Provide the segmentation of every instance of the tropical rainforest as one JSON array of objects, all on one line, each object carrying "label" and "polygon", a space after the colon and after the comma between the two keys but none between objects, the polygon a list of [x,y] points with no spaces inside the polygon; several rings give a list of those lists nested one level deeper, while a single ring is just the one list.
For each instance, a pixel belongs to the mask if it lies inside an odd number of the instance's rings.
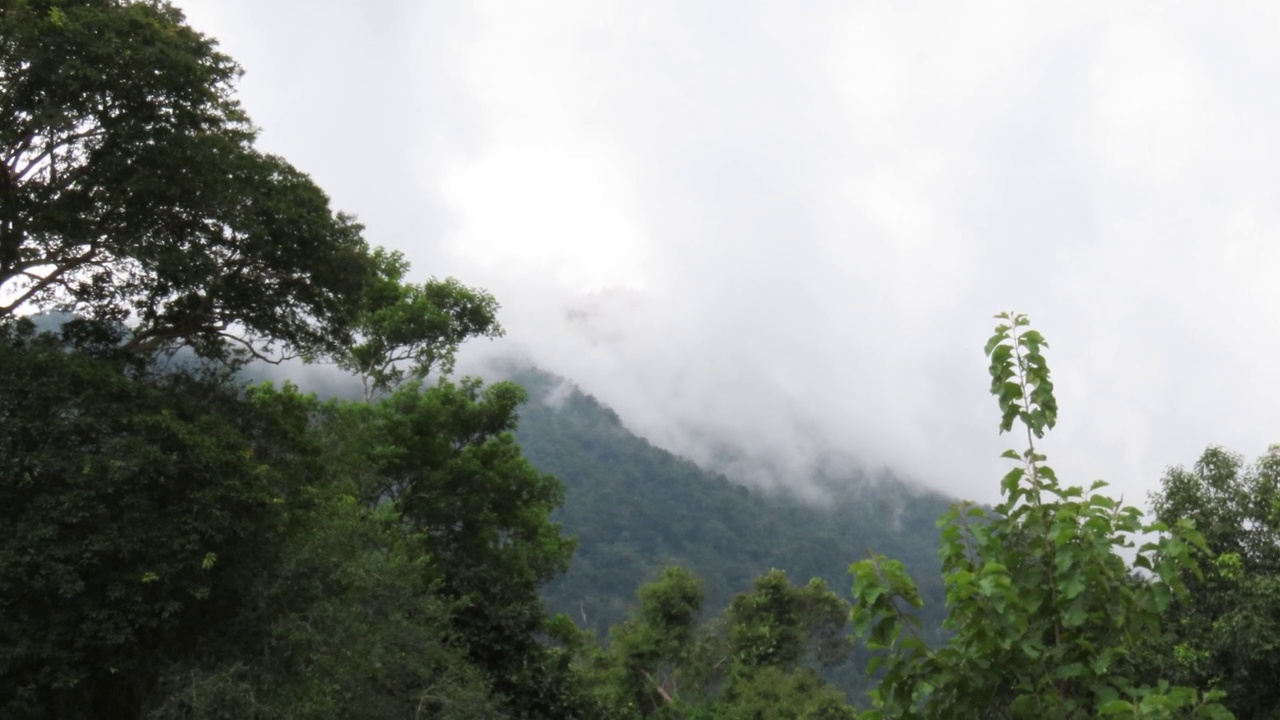
[{"label": "tropical rainforest", "polygon": [[[468,340],[502,335],[496,298],[450,277],[415,283],[402,255],[369,244],[354,217],[338,212],[306,174],[255,146],[256,130],[234,95],[240,68],[165,0],[0,0],[0,575],[0,718],[276,719],[281,718],[836,720],[846,718],[1280,718],[1280,447],[1254,462],[1212,446],[1192,468],[1170,468],[1148,514],[1108,496],[1103,482],[1085,488],[1061,483],[1036,443],[1056,425],[1057,407],[1043,337],[1022,314],[1002,313],[986,347],[997,430],[1018,438],[996,507],[957,502],[902,482],[853,472],[817,478],[825,503],[759,492],[673,456],[633,435],[610,409],[534,367],[497,368],[491,381],[454,375],[457,349]],[[350,380],[339,393],[308,387],[309,366],[331,366]],[[254,369],[277,365],[273,383]]]}]

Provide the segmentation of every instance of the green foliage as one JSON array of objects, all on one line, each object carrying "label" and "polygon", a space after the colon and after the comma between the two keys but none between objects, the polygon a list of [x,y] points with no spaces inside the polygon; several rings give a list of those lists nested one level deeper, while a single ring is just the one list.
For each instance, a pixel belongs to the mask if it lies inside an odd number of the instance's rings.
[{"label": "green foliage", "polygon": [[444,380],[430,387],[410,381],[375,403],[334,403],[318,426],[334,463],[356,484],[356,494],[367,507],[390,502],[431,560],[424,568],[438,584],[438,591],[453,603],[452,622],[473,663],[492,679],[495,692],[508,700],[507,712],[523,717],[574,717],[575,682],[568,674],[569,653],[553,650],[538,641],[548,619],[538,591],[550,578],[566,569],[574,545],[548,517],[563,500],[563,486],[554,477],[537,472],[522,455],[510,432],[515,427],[517,406],[526,398],[523,390],[512,383],[485,384],[470,377],[456,383]]},{"label": "green foliage", "polygon": [[260,386],[243,395],[223,379],[184,374],[131,377],[109,362],[69,352],[52,335],[35,336],[29,322],[7,324],[0,352],[0,496],[6,501],[0,550],[0,681],[6,717],[36,717],[54,707],[59,717],[132,716],[148,708],[155,718],[288,717],[594,718],[599,712],[570,666],[570,651],[543,644],[542,635],[562,634],[548,619],[537,592],[546,579],[565,568],[572,545],[547,518],[564,492],[557,481],[530,468],[508,433],[523,392],[511,383],[484,387],[477,381],[403,387],[377,404],[321,402],[291,387]]},{"label": "green foliage", "polygon": [[258,453],[267,447],[246,432],[250,424],[264,429],[271,421],[241,422],[253,410],[223,384],[181,374],[146,379],[130,378],[108,363],[68,352],[48,336],[34,337],[29,322],[0,324],[0,571],[0,715],[17,718],[50,711],[63,718],[114,715],[146,696],[160,666],[185,653],[192,638],[209,632],[234,611],[241,583],[268,562],[282,508],[271,499],[292,492],[293,476],[265,465]]},{"label": "green foliage", "polygon": [[845,661],[851,648],[844,631],[849,606],[817,579],[802,587],[793,586],[782,572],[774,570],[756,580],[753,592],[738,595],[720,617],[701,624],[698,619],[703,598],[701,584],[686,570],[671,566],[656,581],[641,587],[636,617],[613,628],[609,650],[593,654],[589,661],[600,697],[622,717],[689,718],[852,718],[843,694],[827,685],[813,670],[800,665],[809,656],[830,667]]},{"label": "green foliage", "polygon": [[[635,613],[634,588],[659,575],[666,564],[685,566],[702,580],[706,599],[703,607],[715,611],[727,607],[736,594],[751,590],[755,579],[777,567],[792,577],[824,579],[827,583],[843,583],[849,559],[873,545],[900,557],[912,571],[929,579],[919,589],[932,608],[942,607],[943,583],[937,576],[937,533],[932,524],[950,502],[944,496],[886,477],[873,480],[851,472],[816,476],[827,495],[821,504],[805,498],[750,489],[656,447],[629,431],[613,411],[557,377],[527,368],[511,372],[511,377],[529,390],[531,400],[521,408],[516,437],[533,466],[557,476],[566,484],[566,503],[554,516],[578,542],[569,572],[551,581],[543,591],[552,612],[565,613],[605,640],[609,630]],[[822,671],[823,676],[851,694],[866,686],[860,667],[868,659],[860,649],[850,662]],[[935,611],[924,615],[923,635],[931,642],[938,641],[943,616]]]},{"label": "green foliage", "polygon": [[1223,704],[1241,718],[1280,718],[1280,688],[1273,680],[1280,676],[1280,446],[1273,446],[1251,466],[1240,456],[1217,447],[1207,448],[1193,468],[1170,468],[1162,479],[1162,490],[1152,498],[1156,518],[1167,525],[1192,520],[1205,539],[1207,550],[1200,554],[1203,576],[1188,579],[1189,594],[1172,602],[1162,616],[1162,633],[1145,642],[1135,661],[1146,677],[1162,677],[1180,683],[1226,691]]},{"label": "green foliage", "polygon": [[[855,601],[850,617],[856,634],[867,637],[867,646],[873,650],[880,650],[892,647],[899,641],[904,627],[917,632],[921,624],[915,615],[904,612],[900,602],[917,611],[924,603],[903,563],[875,555],[870,561],[865,561],[852,565],[849,571],[855,578],[851,593]],[[913,636],[906,647],[914,651],[925,651],[924,643]],[[878,664],[879,657],[871,662]]]},{"label": "green foliage", "polygon": [[[949,639],[935,650],[916,637],[910,609],[921,605],[914,586],[901,565],[878,556],[853,565],[854,625],[871,647],[885,652],[868,669],[882,674],[867,718],[957,718],[984,717],[1071,718],[1104,715],[1122,717],[1230,717],[1212,692],[1202,698],[1194,689],[1140,686],[1128,665],[1130,649],[1159,628],[1160,614],[1175,596],[1186,596],[1185,576],[1199,572],[1191,550],[1205,543],[1188,522],[1143,524],[1140,511],[1097,493],[1106,483],[1096,482],[1088,489],[1061,485],[1033,443],[1056,423],[1057,407],[1042,350],[1047,344],[1022,315],[1005,314],[985,349],[991,360],[992,391],[1001,410],[1000,431],[1009,431],[1017,420],[1027,429],[1027,450],[1003,454],[1019,464],[1000,483],[1005,500],[991,511],[965,503],[955,507],[941,518],[943,575],[946,583]],[[1151,575],[1135,580],[1122,553],[1136,550],[1134,565]],[[1132,537],[1154,534],[1160,537],[1135,549]]]},{"label": "green foliage", "polygon": [[[532,407],[529,437],[545,437],[558,421],[577,426],[578,440],[541,445],[537,466],[573,476],[582,501],[562,514],[590,549],[582,560],[611,590],[566,580],[558,597],[598,627],[625,605],[609,596],[672,557],[692,557],[710,586],[675,568],[639,592],[639,610],[598,650],[564,617],[549,617],[538,593],[568,566],[574,546],[552,517],[566,489],[525,458],[512,435],[524,393],[516,384],[425,378],[450,375],[459,343],[501,334],[494,297],[451,278],[410,285],[402,255],[368,248],[354,219],[332,212],[326,195],[288,162],[254,149],[255,131],[231,92],[240,69],[165,0],[7,0],[0,15],[0,474],[0,714],[7,718],[441,718],[445,720],[683,718],[845,720],[854,713],[813,667],[838,667],[850,654],[846,617],[874,652],[878,685],[868,717],[1229,717],[1218,692],[1170,686],[1168,679],[1232,692],[1231,707],[1258,718],[1276,707],[1271,695],[1249,687],[1280,674],[1275,657],[1280,449],[1249,470],[1220,450],[1207,453],[1194,473],[1170,472],[1154,523],[1096,491],[1061,485],[1033,444],[1058,421],[1043,339],[1022,316],[1005,314],[986,348],[1003,433],[1020,422],[1028,436],[993,511],[961,504],[941,519],[942,578],[918,589],[907,570],[928,565],[882,516],[910,524],[937,498],[887,499],[861,485],[832,502],[844,515],[821,516],[795,502],[766,501],[630,437],[613,414],[574,394],[567,414]],[[320,402],[289,384],[241,390],[223,366],[179,362],[181,350],[220,360],[296,355],[333,362],[360,377],[364,402]],[[830,577],[822,563],[845,546],[888,537],[908,552],[906,565],[877,555],[855,565],[852,609],[817,580],[796,588],[774,564]],[[945,586],[948,637],[939,647],[915,613]],[[38,309],[69,313],[60,338],[38,334],[22,316]],[[728,609],[704,622],[706,597]],[[162,350],[177,364],[163,371],[151,364]],[[752,591],[728,599],[755,576]]]},{"label": "green foliage", "polygon": [[148,718],[199,720],[218,718],[368,719],[429,717],[444,720],[488,720],[503,717],[482,673],[472,666],[451,626],[449,602],[433,589],[423,568],[428,559],[413,536],[403,534],[398,516],[390,506],[367,510],[337,484],[308,491],[302,508],[290,518],[289,536],[275,571],[254,585],[231,626],[254,629],[204,644],[198,657],[168,668]]},{"label": "green foliage", "polygon": [[777,667],[769,666],[753,672],[734,683],[723,701],[699,708],[700,712],[690,713],[691,720],[846,720],[853,720],[857,714],[848,704],[843,694],[825,683],[811,670],[787,672]]},{"label": "green foliage", "polygon": [[[446,585],[460,594],[496,592],[496,588],[521,586],[525,594],[566,568],[574,543],[561,537],[558,526],[547,521],[547,515],[563,501],[563,487],[555,478],[535,471],[523,457],[510,432],[516,423],[516,410],[525,397],[524,390],[509,382],[486,385],[471,377],[456,383],[446,381],[427,387],[411,382],[372,406],[350,405],[338,411],[358,417],[358,424],[340,423],[333,439],[343,450],[355,453],[370,480],[360,491],[365,503],[391,499],[409,524],[424,535],[432,555],[447,571]],[[460,523],[459,518],[475,518],[472,522]]]},{"label": "green foliage", "polygon": [[636,618],[613,629],[609,654],[596,662],[603,693],[609,705],[640,717],[673,716],[680,694],[680,670],[695,650],[699,611],[703,600],[702,589],[696,578],[683,569],[673,567],[665,570],[661,578],[639,589],[640,607]]},{"label": "green foliage", "polygon": [[835,666],[847,660],[852,649],[852,641],[843,632],[848,621],[849,605],[831,592],[822,580],[815,578],[803,587],[795,587],[788,581],[785,573],[776,569],[755,580],[753,592],[736,596],[727,610],[727,624],[735,665],[746,668],[776,667],[786,670],[795,669],[810,651],[822,666]]},{"label": "green foliage", "polygon": [[499,337],[503,332],[496,318],[499,303],[486,292],[465,287],[455,279],[431,280],[418,286],[403,281],[409,266],[401,254],[378,248],[373,255],[378,270],[378,279],[365,290],[354,325],[354,341],[335,352],[337,365],[361,378],[364,400],[368,402],[377,394],[389,391],[407,379],[422,380],[435,368],[445,375],[452,373],[457,346],[471,337]]},{"label": "green foliage", "polygon": [[1040,438],[1056,424],[1057,406],[1047,364],[1040,349],[1049,346],[1039,332],[1029,329],[1029,321],[1024,315],[1003,313],[998,318],[1005,321],[998,325],[984,348],[990,360],[991,394],[997,397],[1001,415],[1000,431],[1009,432],[1015,419],[1022,422],[1028,433]]},{"label": "green foliage", "polygon": [[309,178],[281,159],[253,149],[255,131],[231,92],[241,69],[208,38],[188,28],[180,12],[164,0],[10,0],[0,16],[0,149],[5,161],[0,188],[0,319],[33,309],[60,309],[118,331],[125,352],[144,354],[185,345],[209,356],[226,356],[229,341],[244,352],[260,354],[331,347],[346,337],[355,295],[371,280],[375,266],[354,220],[331,212],[327,197]]}]

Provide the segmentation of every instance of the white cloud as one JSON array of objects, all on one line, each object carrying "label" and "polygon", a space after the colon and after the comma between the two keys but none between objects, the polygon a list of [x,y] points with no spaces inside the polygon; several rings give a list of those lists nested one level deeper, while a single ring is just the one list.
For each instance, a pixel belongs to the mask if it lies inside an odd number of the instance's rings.
[{"label": "white cloud", "polygon": [[461,168],[443,179],[442,195],[459,218],[461,230],[449,243],[453,252],[481,268],[503,267],[537,275],[570,290],[584,292],[615,287],[640,288],[644,286],[643,239],[617,200],[616,180],[598,157],[568,155],[555,151],[507,146]]},{"label": "white cloud", "polygon": [[1280,383],[1270,361],[1280,349],[1279,261],[1280,46],[1273,4],[1203,6],[1160,3],[708,2],[383,3],[372,9],[348,4],[185,0],[196,26],[209,28],[248,69],[243,95],[268,144],[308,171],[370,226],[370,240],[405,249],[423,275],[454,274],[498,294],[510,336],[504,345],[580,382],[656,442],[704,459],[719,441],[740,443],[789,483],[833,445],[959,493],[992,500],[1002,465],[993,458],[1013,440],[998,437],[980,349],[996,310],[1025,309],[1049,338],[1062,406],[1061,425],[1048,443],[1060,475],[1080,484],[1104,476],[1135,501],[1153,486],[1166,464],[1190,462],[1212,441],[1255,455],[1280,437]]},{"label": "white cloud", "polygon": [[1099,39],[1098,53],[1090,78],[1094,93],[1090,115],[1108,173],[1136,175],[1135,181],[1160,187],[1185,181],[1187,174],[1194,172],[1200,155],[1205,151],[1208,117],[1217,103],[1204,71],[1158,16],[1120,7],[1127,17],[1109,23]]}]

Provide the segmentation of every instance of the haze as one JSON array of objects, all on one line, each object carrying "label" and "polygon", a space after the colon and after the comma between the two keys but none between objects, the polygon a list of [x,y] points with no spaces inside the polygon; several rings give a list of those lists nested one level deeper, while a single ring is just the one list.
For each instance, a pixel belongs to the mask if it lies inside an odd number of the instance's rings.
[{"label": "haze", "polygon": [[631,2],[335,2],[331,0],[179,0],[194,27],[215,37],[246,69],[239,96],[262,131],[261,145],[301,167],[367,225],[369,241],[405,251],[419,277],[452,275],[498,296],[509,337],[470,353],[519,355],[569,378],[616,409],[630,427],[659,445],[704,462],[725,444],[744,448],[763,483],[802,484],[808,465],[836,451],[958,495],[992,502],[1006,464],[996,456],[1019,439],[999,437],[981,349],[999,310],[1024,310],[1048,338],[1062,414],[1046,450],[1064,482],[1110,481],[1130,501],[1142,501],[1168,464],[1189,464],[1212,442],[1255,457],[1280,438],[1280,381],[1274,368],[1280,344],[1280,178],[1280,6],[1270,3]]}]

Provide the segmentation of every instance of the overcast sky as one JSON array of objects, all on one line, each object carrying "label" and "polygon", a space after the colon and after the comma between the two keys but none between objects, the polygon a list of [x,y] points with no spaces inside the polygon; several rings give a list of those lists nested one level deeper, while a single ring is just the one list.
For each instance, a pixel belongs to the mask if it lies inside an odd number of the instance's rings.
[{"label": "overcast sky", "polygon": [[993,502],[1006,463],[996,456],[1018,439],[999,436],[981,348],[1000,309],[1021,309],[1048,338],[1062,415],[1046,447],[1062,479],[1077,485],[1103,478],[1140,503],[1169,464],[1191,464],[1211,442],[1256,457],[1280,433],[1280,3],[639,1],[448,2],[296,0],[178,0],[194,27],[214,36],[246,69],[239,96],[262,131],[261,145],[310,173],[342,209],[360,216],[371,242],[405,251],[419,277],[451,275],[495,293],[509,336],[486,350],[517,353],[580,384],[655,443],[702,460],[716,443],[740,444],[781,482],[800,483],[807,462],[834,447],[957,495]]}]

